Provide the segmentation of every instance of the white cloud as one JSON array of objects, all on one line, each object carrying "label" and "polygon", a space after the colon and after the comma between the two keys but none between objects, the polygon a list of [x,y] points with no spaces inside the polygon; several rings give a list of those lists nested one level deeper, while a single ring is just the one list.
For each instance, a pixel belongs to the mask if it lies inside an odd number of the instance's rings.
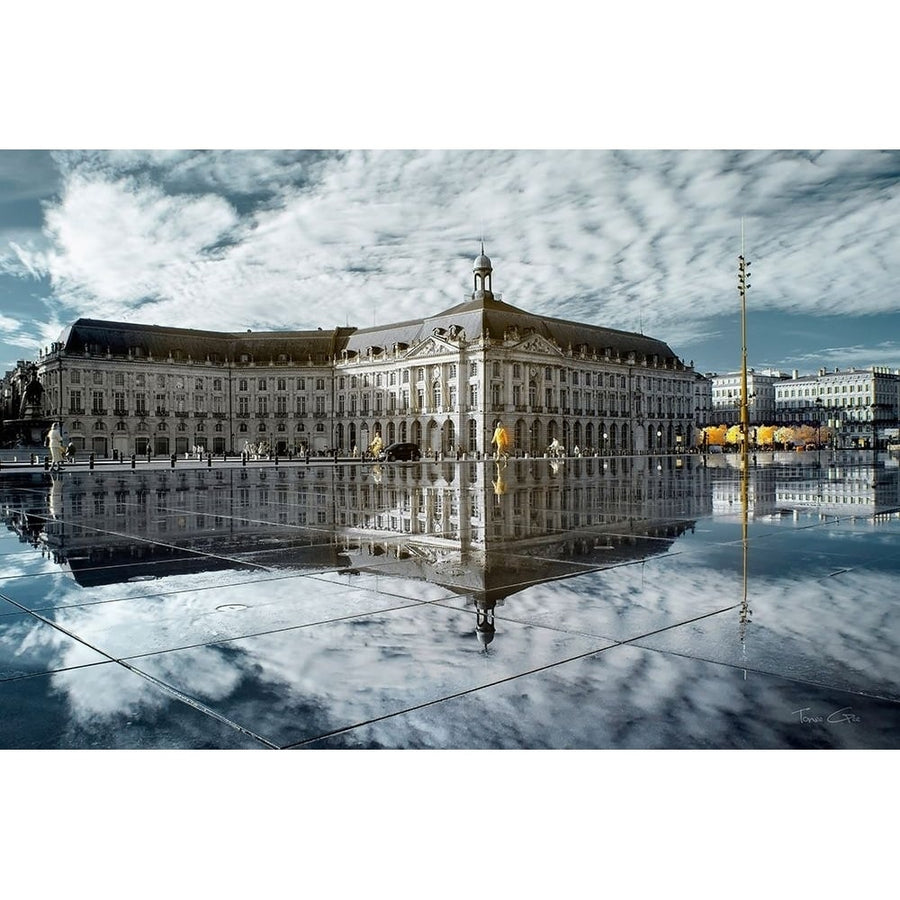
[{"label": "white cloud", "polygon": [[0,314],[0,331],[9,332],[16,332],[21,326],[20,322],[7,316]]},{"label": "white cloud", "polygon": [[873,360],[879,360],[878,364],[900,369],[900,344],[896,341],[881,341],[876,343],[821,348],[809,353],[799,354],[790,361],[799,367],[851,367],[867,368],[873,364]]},{"label": "white cloud", "polygon": [[[510,302],[533,311],[651,333],[677,345],[704,336],[709,313],[736,306],[736,259],[744,215],[755,307],[810,314],[891,311],[900,249],[900,195],[895,184],[896,154],[828,151],[819,155],[777,152],[435,151],[353,151],[339,154],[126,152],[59,155],[66,182],[60,201],[46,209],[47,234],[54,248],[47,257],[19,250],[20,265],[51,274],[61,321],[80,315],[223,329],[333,326],[414,317],[458,302],[471,288],[471,265],[482,234],[495,265],[494,287]],[[238,198],[256,192],[265,200],[249,207]]]}]

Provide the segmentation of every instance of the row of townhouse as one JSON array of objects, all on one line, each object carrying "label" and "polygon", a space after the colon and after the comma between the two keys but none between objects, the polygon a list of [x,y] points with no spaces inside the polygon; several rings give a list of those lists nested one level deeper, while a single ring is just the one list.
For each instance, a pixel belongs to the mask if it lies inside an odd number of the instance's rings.
[{"label": "row of townhouse", "polygon": [[[801,376],[797,370],[790,374],[749,370],[747,374],[749,420],[751,425],[818,425],[830,428],[835,437],[835,443],[844,446],[870,446],[883,443],[886,434],[900,425],[900,371],[878,366],[868,368],[820,369],[817,374]],[[697,425],[736,424],[740,421],[741,373],[730,373],[723,375],[697,376],[694,405]]]}]

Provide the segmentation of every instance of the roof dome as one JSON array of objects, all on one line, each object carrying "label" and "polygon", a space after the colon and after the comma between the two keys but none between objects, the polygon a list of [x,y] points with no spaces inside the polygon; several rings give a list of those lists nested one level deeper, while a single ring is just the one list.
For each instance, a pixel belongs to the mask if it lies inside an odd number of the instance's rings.
[{"label": "roof dome", "polygon": [[477,639],[481,645],[485,647],[493,641],[495,633],[495,630],[493,626],[489,626],[485,627],[479,626],[476,630]]},{"label": "roof dome", "polygon": [[473,265],[473,271],[484,269],[492,270],[492,265],[491,261],[483,252],[475,261]]}]

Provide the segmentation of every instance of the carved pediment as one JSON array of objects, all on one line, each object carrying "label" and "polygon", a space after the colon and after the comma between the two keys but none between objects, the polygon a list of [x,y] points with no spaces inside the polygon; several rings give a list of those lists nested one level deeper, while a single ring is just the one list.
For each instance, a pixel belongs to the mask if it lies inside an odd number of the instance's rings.
[{"label": "carved pediment", "polygon": [[528,352],[548,354],[557,357],[563,355],[560,348],[546,339],[539,335],[531,334],[524,338],[516,347],[517,350]]},{"label": "carved pediment", "polygon": [[440,336],[432,335],[414,346],[405,356],[406,359],[410,359],[438,355],[442,355],[446,353],[459,354],[459,348],[447,340]]}]

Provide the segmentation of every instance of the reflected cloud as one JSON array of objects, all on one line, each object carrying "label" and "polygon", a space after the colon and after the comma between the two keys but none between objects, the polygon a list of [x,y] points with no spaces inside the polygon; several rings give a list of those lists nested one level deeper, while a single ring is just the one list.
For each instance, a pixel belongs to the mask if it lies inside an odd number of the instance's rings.
[{"label": "reflected cloud", "polygon": [[[737,736],[766,745],[781,726],[734,719],[762,712],[768,687],[750,697],[741,679],[707,677],[713,665],[811,680],[878,696],[900,697],[897,639],[889,626],[896,576],[897,509],[898,471],[882,470],[864,482],[856,472],[799,465],[759,465],[742,484],[737,469],[689,456],[494,460],[365,466],[361,464],[79,473],[4,478],[0,485],[0,512],[18,552],[8,554],[10,571],[26,576],[28,558],[38,557],[55,572],[7,579],[0,591],[23,609],[40,609],[46,623],[23,612],[0,617],[0,646],[5,659],[26,658],[43,670],[79,725],[152,715],[172,702],[156,679],[281,746],[302,742],[457,695],[469,699],[359,731],[376,745],[426,745],[463,732],[465,745],[506,746],[651,746],[700,729],[712,746],[732,746]],[[847,542],[831,540],[836,521],[883,542],[871,567],[847,565]],[[105,666],[84,672],[86,644],[147,674],[106,690]],[[633,712],[630,731],[602,715],[592,725],[579,713],[609,691]],[[476,692],[494,685],[488,721]],[[554,674],[539,683],[525,675],[550,666]],[[817,504],[805,505],[813,484]],[[497,688],[513,677],[518,687]]]}]

